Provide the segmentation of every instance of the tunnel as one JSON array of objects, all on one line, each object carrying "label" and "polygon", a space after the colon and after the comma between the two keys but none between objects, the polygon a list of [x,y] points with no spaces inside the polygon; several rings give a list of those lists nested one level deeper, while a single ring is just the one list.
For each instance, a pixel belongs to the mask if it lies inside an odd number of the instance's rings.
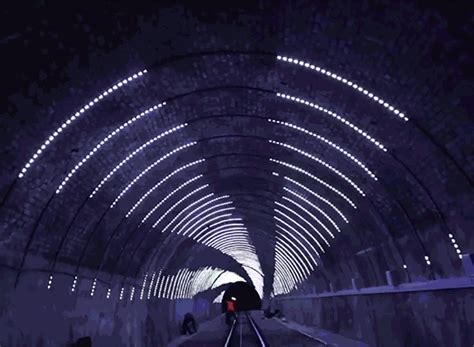
[{"label": "tunnel", "polygon": [[222,307],[222,312],[226,312],[226,302],[231,301],[235,301],[235,311],[246,311],[261,310],[262,306],[261,303],[261,299],[258,294],[256,290],[251,284],[244,282],[235,282],[230,284],[223,294],[221,301]]},{"label": "tunnel", "polygon": [[[146,346],[474,346],[474,92],[473,71],[474,13],[471,1],[331,1],[125,2],[104,0],[92,3],[11,2],[2,6],[2,90],[0,210],[0,346]],[[236,316],[226,322],[228,297],[236,299]],[[192,315],[197,330],[188,334],[183,320]]]}]

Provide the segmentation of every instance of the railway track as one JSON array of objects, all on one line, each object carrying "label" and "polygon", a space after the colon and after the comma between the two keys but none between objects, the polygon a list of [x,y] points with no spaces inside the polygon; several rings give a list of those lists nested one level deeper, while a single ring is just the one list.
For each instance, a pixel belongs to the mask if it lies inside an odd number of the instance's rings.
[{"label": "railway track", "polygon": [[255,347],[269,347],[262,334],[252,317],[248,312],[242,312],[238,314],[236,321],[235,319],[230,328],[223,347],[240,347],[244,346]]}]

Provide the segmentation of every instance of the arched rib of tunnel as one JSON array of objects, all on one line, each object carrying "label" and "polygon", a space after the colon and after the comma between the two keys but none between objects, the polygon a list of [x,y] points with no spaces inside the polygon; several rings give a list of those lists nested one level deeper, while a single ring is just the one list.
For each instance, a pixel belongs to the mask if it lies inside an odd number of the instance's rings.
[{"label": "arched rib of tunnel", "polygon": [[[233,332],[220,316],[230,296],[248,304],[237,304],[241,344],[306,345],[322,344],[392,346],[472,345],[473,269],[473,126],[470,97],[473,93],[470,72],[473,10],[467,5],[410,3],[372,4],[294,2],[278,3],[261,2],[209,7],[186,4],[97,4],[92,12],[65,7],[57,19],[44,3],[25,11],[6,5],[3,13],[9,28],[2,41],[5,47],[5,108],[0,137],[3,150],[0,189],[0,345],[66,345],[88,335],[95,346],[157,346],[237,343]],[[186,312],[194,316],[201,332],[187,342],[178,338]]]}]

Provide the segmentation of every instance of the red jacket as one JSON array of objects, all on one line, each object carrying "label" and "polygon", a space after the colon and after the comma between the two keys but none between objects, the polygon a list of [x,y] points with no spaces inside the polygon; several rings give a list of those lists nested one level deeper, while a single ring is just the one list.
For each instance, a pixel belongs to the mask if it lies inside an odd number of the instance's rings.
[{"label": "red jacket", "polygon": [[227,306],[227,311],[230,312],[234,312],[235,310],[235,306],[233,301],[228,301],[226,302]]}]

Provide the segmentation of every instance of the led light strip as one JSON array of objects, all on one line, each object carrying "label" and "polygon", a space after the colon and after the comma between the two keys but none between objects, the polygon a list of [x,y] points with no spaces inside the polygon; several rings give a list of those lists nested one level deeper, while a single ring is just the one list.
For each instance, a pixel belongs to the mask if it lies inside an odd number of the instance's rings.
[{"label": "led light strip", "polygon": [[332,186],[309,172],[291,164],[278,160],[272,158],[268,159],[272,162],[282,165],[304,174],[331,190],[340,196],[345,200],[355,209],[357,209],[357,207],[354,202],[350,199],[344,194],[337,189]]},{"label": "led light strip", "polygon": [[201,238],[196,238],[195,240],[200,243],[205,244],[212,241],[215,238],[222,235],[225,233],[232,231],[239,231],[241,235],[243,233],[247,234],[248,232],[246,228],[242,226],[243,227],[231,227],[221,230],[221,232],[217,233],[212,230],[207,230],[204,234],[199,237]]},{"label": "led light strip", "polygon": [[[306,274],[309,275],[314,269],[313,265],[310,260],[306,257],[305,252],[309,255],[315,263],[315,259],[311,256],[311,254],[308,249],[303,244],[300,240],[280,225],[276,223],[276,226],[282,231],[276,230],[277,234],[277,239],[281,246],[285,248],[289,255],[293,254],[296,264],[300,264],[302,267],[302,274]],[[301,250],[291,239],[290,241],[289,235],[303,248]],[[280,222],[284,224],[284,222],[280,220]],[[276,216],[275,219],[278,220]]]},{"label": "led light strip", "polygon": [[151,294],[154,282],[154,281],[156,274],[157,273],[153,272],[151,280],[149,286],[147,297],[148,301],[151,297]]},{"label": "led light strip", "polygon": [[289,282],[291,289],[298,283],[303,281],[305,277],[300,277],[301,275],[296,272],[297,265],[292,262],[294,261],[288,262],[288,255],[281,250],[280,245],[275,247],[275,261],[277,261],[282,273],[288,273],[291,279]]},{"label": "led light strip", "polygon": [[[243,228],[230,228],[225,230],[221,232],[229,235],[248,235],[248,233],[247,229]],[[201,241],[202,245],[206,245],[216,240],[221,237],[222,233],[218,233],[220,234],[208,234],[206,235],[207,239]]]},{"label": "led light strip", "polygon": [[167,276],[163,274],[161,278],[160,285],[158,293],[158,298],[162,298],[163,296],[163,289],[164,283],[166,280]]},{"label": "led light strip", "polygon": [[168,290],[168,295],[171,300],[174,299],[174,293],[175,287],[177,280],[177,275],[172,275],[172,279],[170,285],[169,292]]},{"label": "led light strip", "polygon": [[188,268],[184,268],[182,274],[181,279],[178,285],[177,292],[177,298],[180,299],[181,299],[185,298],[184,291],[184,287],[186,283],[189,272]]},{"label": "led light strip", "polygon": [[219,234],[213,229],[209,229],[207,233],[196,239],[196,242],[200,242],[204,243],[210,240],[214,237],[218,235],[219,235],[225,231],[232,230],[238,230],[247,232],[247,230],[243,224],[241,225],[237,225],[237,226],[230,224],[226,225],[224,225],[226,229],[220,230]]},{"label": "led light strip", "polygon": [[[245,241],[241,240],[230,241],[224,240],[217,244],[210,246],[209,247],[213,248],[233,257],[252,254],[255,252],[253,249],[246,246]],[[238,242],[238,244],[233,245],[229,245],[228,242]]]},{"label": "led light strip", "polygon": [[190,179],[179,186],[171,192],[149,211],[143,219],[141,220],[140,225],[144,223],[157,209],[171,197],[185,187],[198,179],[204,177],[202,176],[204,175],[200,174]]},{"label": "led light strip", "polygon": [[230,245],[221,245],[213,247],[213,248],[220,252],[233,258],[239,263],[242,263],[243,261],[250,260],[253,255],[255,255],[255,249],[250,248],[247,246],[240,245],[236,246]]},{"label": "led light strip", "polygon": [[191,271],[189,271],[184,283],[183,288],[183,297],[188,298],[189,298],[189,286],[191,282],[195,272]]},{"label": "led light strip", "polygon": [[160,163],[167,158],[178,152],[182,150],[190,147],[196,144],[198,142],[192,142],[178,147],[166,154],[150,165],[145,169],[130,182],[122,191],[116,198],[112,204],[111,203],[110,208],[113,208],[127,191],[140,179],[154,167]]},{"label": "led light strip", "polygon": [[132,285],[130,296],[130,301],[133,301],[135,291],[135,287],[133,286]]},{"label": "led light strip", "polygon": [[332,208],[335,212],[339,214],[344,221],[348,224],[349,222],[347,218],[345,216],[337,207],[328,200],[321,196],[297,181],[286,176],[285,175],[284,179],[289,181],[294,184],[308,192],[317,198],[324,202]]},{"label": "led light strip", "polygon": [[268,118],[269,122],[285,126],[299,131],[309,135],[319,140],[337,150],[340,152],[350,160],[352,161],[361,168],[373,179],[377,181],[378,179],[374,173],[370,170],[368,168],[362,161],[357,158],[340,146],[325,138],[302,127],[290,123]]},{"label": "led light strip", "polygon": [[182,198],[180,199],[167,210],[160,218],[156,220],[152,227],[152,228],[156,228],[159,223],[177,206],[183,202],[185,200],[191,196],[204,189],[210,186],[208,185],[210,184],[206,184],[202,186],[201,186],[187,194]]},{"label": "led light strip", "polygon": [[[310,247],[317,256],[320,257],[319,253],[309,241],[309,240],[304,237],[299,231],[277,216],[274,216],[274,219],[290,229],[297,235],[303,239]],[[317,261],[316,260],[312,255],[312,254],[300,240],[290,232],[282,227],[281,225],[277,224],[275,225],[284,231],[289,235],[299,244],[303,247],[303,248],[308,254],[316,265],[318,265]],[[314,269],[311,265],[311,270],[315,270]],[[281,210],[280,213],[281,215]]]},{"label": "led light strip", "polygon": [[184,269],[180,269],[177,274],[177,278],[174,290],[173,298],[176,299],[180,299],[180,295],[181,283],[183,279],[184,275]]},{"label": "led light strip", "polygon": [[[227,213],[220,215],[216,216],[205,222],[204,221],[208,218],[219,213],[224,212],[231,211],[235,210],[235,207],[227,207],[229,208],[224,208],[207,214],[197,221],[190,227],[183,232],[183,236],[184,236],[189,232],[190,232],[188,236],[188,237],[193,238],[193,236],[200,228],[204,227],[207,222],[210,222],[221,218],[225,218],[230,216],[232,215],[231,213]],[[196,237],[202,233],[202,230],[200,233],[196,234],[195,237]],[[202,224],[198,224],[202,222]],[[195,226],[198,225],[197,227]]]},{"label": "led light strip", "polygon": [[387,148],[379,141],[344,118],[333,112],[319,105],[303,99],[285,94],[277,93],[276,95],[281,98],[297,102],[307,106],[309,106],[331,116],[344,124],[355,131],[357,133],[365,138],[370,142],[377,148],[387,152]]},{"label": "led light strip", "polygon": [[224,245],[227,242],[232,240],[235,242],[233,246],[241,245],[245,245],[245,246],[249,244],[249,240],[248,239],[245,235],[232,236],[228,235],[230,236],[224,236],[219,238],[215,240],[211,243],[206,244],[207,246],[212,247],[216,247],[220,245]]},{"label": "led light strip", "polygon": [[[165,232],[179,217],[194,206],[207,199],[215,195],[214,193],[210,193],[199,199],[190,204],[178,213],[162,230],[162,232]],[[181,224],[183,221],[183,219],[186,219],[189,215],[189,214],[184,217],[177,225]],[[172,232],[174,230],[173,228]]]},{"label": "led light strip", "polygon": [[[304,227],[299,223],[281,211],[277,209],[273,210],[283,216],[292,222],[296,225],[308,235],[318,246],[321,250],[322,253],[326,253],[324,249],[319,242],[313,235],[311,232],[310,232]],[[329,246],[329,244],[327,241],[317,229],[313,227],[311,223],[310,223],[300,215],[285,205],[275,201],[275,204],[280,207],[290,212],[296,216],[308,225],[323,239],[325,243]]]},{"label": "led light strip", "polygon": [[284,273],[281,266],[278,261],[275,261],[274,274],[274,281],[273,285],[274,289],[273,291],[278,295],[280,294],[284,294],[290,291],[289,288],[291,288],[290,283],[293,281],[289,279],[289,276],[285,276],[281,273]]},{"label": "led light strip", "polygon": [[[207,227],[206,227],[196,234],[194,238],[195,241],[203,243],[202,239],[209,236],[217,235],[221,235],[228,230],[247,230],[243,224],[238,225],[234,224],[225,224],[227,225],[222,225],[221,227],[214,229]],[[206,220],[203,224],[196,228],[196,230],[198,230],[210,222]],[[215,221],[216,218],[211,219]],[[227,214],[231,216],[233,214]],[[218,217],[222,219],[222,216]]]},{"label": "led light strip", "polygon": [[184,268],[182,272],[180,280],[178,284],[176,297],[179,299],[180,299],[184,298],[183,291],[183,287],[188,273],[188,269],[186,268]]},{"label": "led light strip", "polygon": [[297,285],[297,283],[301,281],[300,279],[294,270],[296,268],[290,268],[287,262],[288,256],[279,248],[275,248],[275,270],[279,270],[280,275],[285,281],[287,287],[289,291]]},{"label": "led light strip", "polygon": [[172,128],[162,133],[151,139],[139,147],[129,154],[106,175],[101,181],[94,189],[90,196],[93,197],[110,178],[124,165],[136,155],[155,142],[160,139],[181,129],[188,125],[186,124],[182,124]]},{"label": "led light strip", "polygon": [[334,236],[324,223],[323,223],[315,216],[305,208],[293,200],[285,196],[282,196],[282,199],[291,203],[296,206],[302,210],[307,214],[321,226],[333,239],[334,237]]},{"label": "led light strip", "polygon": [[148,273],[145,273],[144,278],[142,285],[142,287],[140,293],[140,300],[143,300],[144,293],[147,279],[148,275]]},{"label": "led light strip", "polygon": [[164,283],[161,294],[161,298],[167,298],[167,287],[169,283],[169,281],[171,277],[170,275],[166,275],[165,278]]},{"label": "led light strip", "polygon": [[157,276],[157,279],[155,284],[154,293],[154,297],[158,296],[157,295],[158,285],[160,281],[161,275],[161,270],[160,270]]},{"label": "led light strip", "polygon": [[185,294],[184,289],[185,291],[185,284],[187,283],[190,272],[187,268],[185,268],[183,273],[182,280],[179,285],[178,292],[178,297],[181,298],[185,298]]},{"label": "led light strip", "polygon": [[277,141],[269,140],[269,143],[276,144],[280,146],[285,148],[290,149],[300,154],[313,160],[327,168],[335,173],[347,182],[363,196],[365,197],[366,196],[363,190],[344,174],[324,161],[312,155],[293,146],[283,143]]},{"label": "led light strip", "polygon": [[[280,225],[276,223],[276,226],[282,231],[276,230],[277,234],[277,242],[287,253],[289,258],[293,259],[295,264],[300,266],[295,267],[301,275],[302,280],[307,276],[309,276],[314,269],[314,268],[311,262],[306,256],[304,252],[310,254],[307,248],[293,235]],[[290,240],[289,235],[302,247],[304,251],[301,250],[294,242]]]},{"label": "led light strip", "polygon": [[456,242],[456,240],[453,235],[454,234],[449,233],[448,236],[450,239],[452,244],[459,259],[462,259],[462,252],[459,248],[459,246]]},{"label": "led light strip", "polygon": [[199,159],[201,160],[194,161],[182,166],[175,170],[174,170],[169,174],[162,179],[145,193],[133,206],[127,213],[126,215],[127,219],[145,199],[154,191],[165,182],[176,174],[188,168],[203,162],[206,160],[204,159]]},{"label": "led light strip", "polygon": [[240,218],[233,218],[229,219],[215,223],[209,226],[212,228],[213,228],[218,225],[224,223],[231,221],[233,222],[242,221],[242,219]]},{"label": "led light strip", "polygon": [[283,249],[281,243],[275,244],[275,259],[279,261],[280,265],[284,271],[288,273],[292,277],[294,284],[304,281],[305,277],[300,268],[298,263],[295,258],[292,257],[292,254]]},{"label": "led light strip", "polygon": [[274,271],[274,275],[273,290],[274,291],[276,295],[289,293],[287,292],[291,291],[288,289],[290,288],[289,283],[289,279],[282,275],[282,271],[280,267],[280,265],[275,265]]},{"label": "led light strip", "polygon": [[[124,129],[144,116],[157,109],[165,105],[165,103],[155,105],[124,123],[115,129],[111,132],[98,143],[86,156],[82,158],[66,176],[56,190],[56,194],[59,194],[64,187],[67,183],[78,170],[94,155],[99,151],[99,149]],[[89,196],[92,197],[93,195]]]},{"label": "led light strip", "polygon": [[123,86],[149,72],[145,69],[130,76],[115,84],[107,90],[98,95],[93,99],[84,105],[75,113],[71,116],[54,131],[36,151],[26,164],[24,166],[18,176],[20,178],[22,178],[41,154],[59,135],[61,133],[72,123],[79,118],[88,110],[95,105],[100,101],[117,90]]},{"label": "led light strip", "polygon": [[[228,252],[230,254],[247,255],[252,254],[250,255],[255,255],[255,249],[252,245],[248,244],[248,239],[244,239],[243,243],[241,239],[227,238],[221,241],[226,242],[228,243],[226,244],[217,244],[209,247],[213,247],[222,251]],[[238,242],[235,245],[230,243],[234,241]]]},{"label": "led light strip", "polygon": [[[226,195],[225,196],[221,196],[210,200],[200,206],[189,213],[170,231],[174,232],[179,225],[184,221],[191,215],[198,211],[204,207],[216,201],[229,198],[229,197],[230,196]],[[192,218],[188,221],[178,230],[177,234],[180,234],[182,230],[188,226],[191,222],[198,218],[204,213],[217,207],[228,205],[232,203],[231,201],[227,201],[222,204],[218,204],[213,206],[212,207],[201,212],[197,215]]]},{"label": "led light strip", "polygon": [[[226,230],[226,228],[233,227],[238,227],[244,229],[245,229],[245,225],[242,223],[228,223],[224,224],[214,228],[213,229],[211,225],[208,229],[209,234],[210,233],[214,233],[223,229]],[[225,220],[225,223],[226,222],[230,219]],[[224,219],[223,221],[218,222],[221,224],[220,222],[224,222]],[[233,218],[229,218],[231,219]]]},{"label": "led light strip", "polygon": [[97,279],[95,278],[94,278],[91,290],[90,296],[94,296],[95,291],[97,283]]},{"label": "led light strip", "polygon": [[[288,188],[284,187],[283,188],[283,189],[291,194],[292,194],[308,204],[322,214],[334,227],[338,232],[342,232],[341,231],[339,227],[324,211],[302,196]],[[330,235],[334,238],[334,235],[330,232],[328,231]],[[316,220],[319,221],[316,217],[312,217]],[[308,212],[311,216],[313,216],[312,214]]]},{"label": "led light strip", "polygon": [[348,86],[353,88],[356,91],[376,102],[377,102],[384,107],[389,111],[405,121],[410,120],[402,112],[393,106],[388,103],[384,100],[371,92],[357,84],[347,79],[328,70],[315,65],[308,62],[284,56],[277,55],[277,60],[278,60],[304,67],[322,74],[327,76]]}]

